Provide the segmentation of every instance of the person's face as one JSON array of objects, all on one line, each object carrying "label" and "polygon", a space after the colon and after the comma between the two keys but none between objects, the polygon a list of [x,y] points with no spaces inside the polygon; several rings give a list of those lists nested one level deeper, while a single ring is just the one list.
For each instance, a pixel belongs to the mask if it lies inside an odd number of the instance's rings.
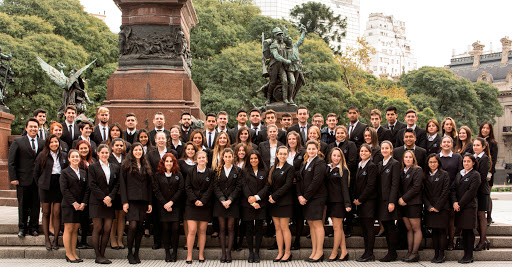
[{"label": "person's face", "polygon": [[68,159],[71,164],[71,165],[76,166],[79,164],[80,160],[80,154],[76,152],[73,152],[69,154]]},{"label": "person's face", "polygon": [[203,143],[203,139],[201,134],[200,133],[196,133],[198,134],[195,134],[192,140],[195,145],[201,147]]},{"label": "person's face", "polygon": [[438,129],[436,125],[432,122],[430,123],[429,124],[427,128],[428,133],[432,135],[436,134],[438,131]]},{"label": "person's face", "polygon": [[187,157],[192,159],[195,155],[196,152],[193,146],[192,145],[188,145],[186,148],[185,152],[187,156]]},{"label": "person's face", "polygon": [[318,154],[318,150],[317,146],[313,144],[309,144],[306,149],[307,152],[310,158],[311,158],[317,155]]},{"label": "person's face", "polygon": [[322,117],[314,117],[312,123],[313,125],[318,127],[321,128],[321,127],[324,123],[324,121]]},{"label": "person's face", "polygon": [[288,146],[292,148],[298,147],[297,146],[297,140],[296,136],[292,135],[289,135],[287,139],[288,141]]},{"label": "person's face", "polygon": [[310,130],[308,134],[308,139],[313,140],[317,140],[319,139],[319,135],[318,135],[317,131],[313,130]]},{"label": "person's face", "polygon": [[328,117],[327,120],[327,124],[329,129],[331,129],[331,130],[335,128],[338,122],[338,121],[336,117]]},{"label": "person's face", "polygon": [[335,137],[337,142],[340,142],[345,140],[346,138],[346,132],[342,129],[338,129],[337,131],[336,129]]},{"label": "person's face", "polygon": [[132,150],[133,156],[137,159],[141,159],[143,154],[143,150],[141,146],[135,146]]},{"label": "person's face", "polygon": [[46,114],[44,113],[38,113],[35,117],[35,118],[38,122],[40,126],[44,125],[46,121]]},{"label": "person's face", "polygon": [[118,142],[115,142],[112,149],[113,149],[113,153],[117,155],[123,154],[122,153],[124,149],[124,143],[120,141],[116,141]]},{"label": "person's face", "polygon": [[372,115],[371,118],[371,123],[373,127],[373,128],[377,129],[381,124],[381,120],[382,120],[380,116],[376,115]]},{"label": "person's face", "polygon": [[218,120],[218,125],[224,127],[226,126],[228,122],[228,118],[227,115],[218,115],[217,122]]},{"label": "person's face", "polygon": [[76,117],[76,112],[74,110],[70,109],[66,110],[66,111],[64,115],[67,122],[71,124],[72,123],[73,123]]},{"label": "person's face", "polygon": [[173,159],[171,157],[167,157],[165,160],[164,165],[167,172],[171,172],[172,168],[174,163],[173,164]]},{"label": "person's face", "polygon": [[405,166],[409,167],[413,165],[414,161],[414,159],[412,155],[412,153],[406,153],[404,156],[404,161],[403,161]]},{"label": "person's face", "polygon": [[429,157],[428,164],[429,168],[431,172],[433,172],[438,169],[439,165],[439,163],[435,157],[431,157],[430,159]]},{"label": "person's face", "polygon": [[307,122],[308,117],[309,119],[309,114],[307,109],[299,109],[297,112],[297,117],[298,121],[302,124],[306,124]]},{"label": "person's face", "polygon": [[261,116],[259,112],[251,112],[250,114],[250,118],[251,124],[255,125],[259,125],[261,120]]},{"label": "person's face", "polygon": [[484,151],[485,148],[479,140],[475,140],[473,143],[473,150],[475,154],[479,154]]},{"label": "person's face", "polygon": [[331,160],[334,166],[336,166],[340,163],[341,159],[341,155],[339,150],[334,150],[331,154]]},{"label": "person's face", "polygon": [[149,137],[148,136],[145,132],[141,132],[139,135],[139,141],[143,146],[147,145],[148,141],[149,141]]},{"label": "person's face", "polygon": [[176,128],[172,128],[170,131],[170,136],[172,140],[178,140],[180,137],[180,133],[178,129]]},{"label": "person's face", "polygon": [[210,132],[214,130],[217,124],[216,119],[214,116],[208,116],[206,122],[206,126],[207,128]]},{"label": "person's face", "polygon": [[228,142],[227,136],[223,134],[224,135],[220,135],[218,139],[219,141],[219,145],[222,146],[226,146],[227,144],[227,140]]},{"label": "person's face", "polygon": [[206,164],[207,160],[206,155],[205,153],[199,153],[197,157],[197,164],[201,166],[207,165]]},{"label": "person's face", "polygon": [[486,124],[482,127],[481,132],[482,136],[485,137],[489,136],[491,131],[490,126],[487,124]]},{"label": "person's face", "polygon": [[247,113],[243,112],[240,112],[237,116],[237,120],[239,125],[245,125],[248,119],[247,117]]},{"label": "person's face", "polygon": [[275,114],[271,113],[272,114],[266,114],[265,119],[265,123],[268,125],[275,124],[276,122],[276,118]]},{"label": "person's face", "polygon": [[408,126],[412,126],[416,123],[417,117],[415,113],[411,112],[409,113],[405,116],[405,121],[406,121]]},{"label": "person's face", "polygon": [[453,130],[453,124],[451,120],[446,120],[444,125],[444,129],[445,133],[451,133]]},{"label": "person's face", "polygon": [[277,139],[277,135],[278,133],[277,128],[273,127],[269,127],[267,131],[268,138],[271,140],[275,140]]},{"label": "person's face", "polygon": [[107,162],[109,157],[109,149],[105,147],[103,148],[98,152],[98,156],[101,161],[103,162]]},{"label": "person's face", "polygon": [[97,116],[100,121],[100,122],[105,124],[108,123],[109,117],[109,113],[107,112],[102,112],[104,113],[99,113],[98,116]]},{"label": "person's face", "polygon": [[225,164],[227,165],[231,165],[233,161],[233,154],[231,153],[224,153],[223,158]]},{"label": "person's face", "polygon": [[56,152],[58,149],[60,145],[59,139],[56,137],[55,137],[51,139],[49,144],[49,148],[52,152]]},{"label": "person's face", "polygon": [[364,139],[367,144],[371,144],[372,142],[371,135],[370,131],[365,131],[364,134]]},{"label": "person's face", "polygon": [[404,138],[404,142],[406,146],[410,147],[414,145],[416,140],[416,138],[413,133],[405,133]]},{"label": "person's face", "polygon": [[119,138],[121,135],[121,130],[117,127],[112,127],[111,130],[110,134],[112,139]]},{"label": "person's face", "polygon": [[237,152],[237,157],[240,159],[244,159],[246,155],[245,151],[246,150],[242,147],[241,146]]},{"label": "person's face", "polygon": [[158,115],[160,114],[156,115],[155,116],[153,120],[153,125],[154,123],[155,127],[160,128],[164,127],[165,121],[165,119],[163,115]]},{"label": "person's face", "polygon": [[474,164],[470,157],[464,157],[463,162],[463,166],[466,171],[468,171],[472,169],[474,165]]},{"label": "person's face", "polygon": [[247,130],[243,130],[242,132],[241,130],[239,137],[241,141],[241,142],[245,142],[247,141],[249,136],[249,132]]},{"label": "person's face", "polygon": [[467,133],[465,129],[461,129],[459,132],[458,136],[461,141],[465,141],[467,138]]},{"label": "person's face", "polygon": [[444,138],[441,143],[441,146],[443,150],[447,151],[451,151],[453,147],[453,144],[451,140],[447,138]]},{"label": "person's face", "polygon": [[278,149],[277,153],[277,157],[280,163],[282,163],[286,162],[287,158],[288,158],[288,154],[287,149],[281,148],[282,149]]},{"label": "person's face", "polygon": [[166,134],[161,132],[157,132],[159,133],[155,136],[155,141],[158,147],[162,148],[166,146],[167,141]]},{"label": "person's face", "polygon": [[86,158],[89,153],[89,148],[86,143],[85,145],[84,143],[80,145],[78,149],[80,154],[80,156]]},{"label": "person's face", "polygon": [[349,110],[348,113],[348,118],[351,123],[355,123],[358,119],[359,115],[359,114],[360,113],[355,110]]},{"label": "person's face", "polygon": [[360,150],[360,158],[363,160],[361,161],[365,161],[370,158],[371,152],[365,147],[361,147]]},{"label": "person's face", "polygon": [[386,158],[390,156],[392,151],[390,145],[386,143],[385,143],[381,145],[381,154]]},{"label": "person's face", "polygon": [[252,154],[250,157],[250,165],[253,167],[258,167],[259,161],[258,157],[256,156],[258,155]]},{"label": "person's face", "polygon": [[56,136],[60,138],[62,135],[62,128],[58,127],[54,127],[53,130],[53,134],[58,135]]},{"label": "person's face", "polygon": [[386,121],[387,119],[388,123],[393,124],[395,123],[397,118],[397,114],[393,111],[387,111],[386,114]]},{"label": "person's face", "polygon": [[125,125],[127,128],[127,129],[131,130],[135,129],[137,125],[137,121],[136,117],[132,116],[128,117],[127,117],[125,121]]},{"label": "person's face", "polygon": [[81,130],[82,135],[87,138],[91,135],[92,131],[92,127],[91,129],[90,124],[89,126],[88,124],[84,126]]},{"label": "person's face", "polygon": [[282,42],[284,37],[283,38],[283,34],[281,32],[279,35],[278,33],[275,37],[275,38],[278,42]]},{"label": "person's face", "polygon": [[285,128],[289,128],[291,126],[292,122],[292,118],[290,117],[283,117],[281,120],[281,125]]},{"label": "person's face", "polygon": [[190,127],[191,123],[191,116],[189,115],[183,115],[180,122],[183,127],[183,128],[188,129]]}]

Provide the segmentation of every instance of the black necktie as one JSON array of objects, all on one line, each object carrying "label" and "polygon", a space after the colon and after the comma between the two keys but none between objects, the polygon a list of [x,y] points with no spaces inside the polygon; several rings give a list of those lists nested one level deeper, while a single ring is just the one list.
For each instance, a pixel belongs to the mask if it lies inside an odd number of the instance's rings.
[{"label": "black necktie", "polygon": [[35,144],[35,139],[33,138],[31,138],[31,145],[34,152],[37,152]]},{"label": "black necktie", "polygon": [[106,127],[103,127],[103,140],[104,142],[107,138],[106,131]]},{"label": "black necktie", "polygon": [[390,125],[390,129],[393,133],[394,127],[394,125]]},{"label": "black necktie", "polygon": [[258,135],[258,129],[259,128],[255,127],[252,129],[254,130],[256,135]]},{"label": "black necktie", "polygon": [[73,134],[73,130],[72,132],[73,127],[72,126],[74,125],[69,125],[69,132],[72,140],[74,136]]},{"label": "black necktie", "polygon": [[301,134],[303,139],[303,143],[307,142],[306,141],[306,138],[305,127],[300,127],[301,129]]},{"label": "black necktie", "polygon": [[40,139],[44,139],[42,127],[41,129],[40,127],[39,132],[39,137]]},{"label": "black necktie", "polygon": [[211,150],[212,148],[212,139],[211,141],[212,137],[212,133],[210,132],[208,132],[209,136],[208,137],[208,146]]}]

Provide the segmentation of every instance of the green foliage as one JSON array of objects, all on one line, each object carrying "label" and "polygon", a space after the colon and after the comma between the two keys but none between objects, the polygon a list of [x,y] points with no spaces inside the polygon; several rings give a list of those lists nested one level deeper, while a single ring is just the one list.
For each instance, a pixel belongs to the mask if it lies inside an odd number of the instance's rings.
[{"label": "green foliage", "polygon": [[[0,44],[8,54],[9,50],[14,55],[10,65],[15,73],[15,85],[8,85],[7,104],[16,118],[12,126],[13,134],[20,134],[23,129],[25,120],[30,117],[34,109],[40,107],[48,110],[47,121],[58,120],[56,113],[61,104],[62,98],[62,90],[49,79],[36,61],[37,55],[54,67],[60,61],[68,67],[64,70],[66,76],[72,68],[80,68],[97,58],[96,63],[82,76],[87,79],[86,86],[91,99],[98,106],[106,97],[106,81],[117,67],[118,52],[117,43],[117,35],[111,32],[102,21],[87,14],[78,0],[4,0],[0,5]],[[89,112],[94,112],[96,106],[89,106]]]}]

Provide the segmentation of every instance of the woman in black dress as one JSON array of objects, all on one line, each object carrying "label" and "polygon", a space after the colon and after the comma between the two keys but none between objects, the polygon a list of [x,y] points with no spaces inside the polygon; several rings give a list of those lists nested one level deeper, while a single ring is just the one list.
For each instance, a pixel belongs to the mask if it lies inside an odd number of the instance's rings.
[{"label": "woman in black dress", "polygon": [[470,128],[466,126],[462,126],[459,130],[458,136],[454,150],[454,152],[463,155],[466,153],[473,153],[472,148],[472,133]]},{"label": "woman in black dress", "polygon": [[[222,252],[220,260],[223,263],[228,263],[232,262],[231,252],[234,242],[234,229],[235,219],[239,217],[239,197],[241,189],[241,182],[242,176],[240,168],[233,165],[234,152],[230,147],[223,150],[220,163],[216,170],[214,185],[214,191],[215,197],[213,215],[218,218],[220,229],[219,235]],[[228,243],[226,247],[226,230],[228,233]]]},{"label": "woman in black dress", "polygon": [[304,158],[304,163],[301,168],[297,182],[297,195],[299,202],[303,207],[304,217],[310,227],[310,231],[312,244],[312,252],[309,258],[309,262],[317,262],[322,261],[324,257],[323,250],[323,246],[325,235],[323,224],[323,214],[325,205],[327,198],[327,190],[324,182],[327,166],[323,159],[324,155],[320,151],[320,144],[315,140],[309,140],[306,144],[306,154]]},{"label": "woman in black dress", "polygon": [[78,262],[83,261],[76,255],[76,247],[79,225],[80,227],[81,214],[88,202],[89,194],[89,189],[86,180],[86,172],[78,167],[80,160],[80,155],[77,149],[70,150],[68,155],[69,167],[63,170],[60,176],[60,190],[63,196],[62,203],[62,221],[64,225],[63,242],[66,252],[66,260],[72,262]]},{"label": "woman in black dress", "polygon": [[[115,211],[115,215],[114,219],[112,223],[112,228],[110,234],[110,245],[112,249],[116,250],[125,248],[123,244],[123,236],[126,222],[125,221],[125,213],[122,208],[122,203],[120,195],[119,189],[112,203],[112,205]],[[109,163],[117,165],[119,170],[122,163],[122,161],[125,157],[126,151],[125,145],[127,142],[120,138],[112,139],[112,152],[109,158]]]},{"label": "woman in black dress", "polygon": [[478,163],[475,157],[469,153],[464,155],[463,160],[463,165],[464,169],[459,172],[451,186],[451,201],[456,214],[455,219],[456,227],[462,230],[462,240],[464,251],[464,255],[462,259],[457,262],[461,263],[469,263],[473,262],[473,253],[475,238],[474,230],[476,227],[478,202],[477,197],[477,193],[481,182],[480,175],[477,170],[478,168]]},{"label": "woman in black dress", "polygon": [[423,183],[423,197],[425,220],[425,227],[433,229],[432,230],[433,247],[435,251],[434,258],[430,261],[433,263],[440,263],[444,262],[445,258],[444,252],[447,244],[447,231],[450,217],[449,210],[450,179],[447,172],[442,169],[443,167],[438,154],[430,154],[427,158],[428,171],[425,172],[426,178]]},{"label": "woman in black dress", "polygon": [[[303,162],[303,158],[305,153],[305,149],[302,146],[301,138],[300,134],[295,131],[292,131],[287,134],[287,146],[289,150],[287,159],[287,163],[294,167],[295,172],[298,172]],[[300,243],[301,235],[303,234],[304,224],[304,218],[302,208],[297,198],[293,197],[293,216],[292,220],[295,227],[292,236],[295,236],[295,239],[291,247],[291,250],[297,250],[301,247]],[[296,180],[294,175],[294,179],[292,189],[292,193],[295,197],[297,195],[296,190]]]},{"label": "woman in black dress", "polygon": [[408,253],[402,260],[406,262],[415,262],[419,261],[419,256],[418,252],[422,239],[421,222],[422,206],[423,202],[422,197],[422,188],[424,176],[422,169],[417,165],[417,161],[413,151],[411,150],[405,150],[403,157],[403,171],[401,177],[399,191],[399,198],[398,203],[401,207],[401,213],[402,219],[407,229]]},{"label": "woman in black dress", "polygon": [[440,127],[438,121],[435,119],[430,119],[427,123],[427,128],[426,126],[427,134],[427,145],[426,149],[427,151],[427,155],[429,155],[433,153],[438,154],[441,150],[441,138],[442,138],[439,134],[439,129]]},{"label": "woman in black dress", "polygon": [[168,139],[168,143],[167,147],[169,147],[177,152],[178,156],[177,157],[178,159],[182,157],[184,152],[184,148],[183,144],[180,139],[181,135],[181,131],[180,126],[176,125],[172,125],[170,129],[170,138]]},{"label": "woman in black dress", "polygon": [[[162,224],[162,230],[164,247],[166,256],[165,259],[166,262],[176,262],[177,258],[177,252],[179,237],[179,228],[182,205],[178,205],[184,191],[184,180],[179,170],[179,167],[176,159],[172,153],[165,153],[158,166],[157,172],[153,178],[153,190],[158,201],[158,205],[160,209],[160,220]],[[172,255],[170,252],[170,245],[172,245],[173,250]]]},{"label": "woman in black dress", "polygon": [[278,256],[272,261],[277,262],[281,261],[286,262],[291,259],[291,233],[289,227],[289,222],[293,215],[293,192],[291,188],[295,177],[295,170],[293,166],[287,163],[289,152],[287,147],[283,146],[277,148],[277,161],[269,172],[268,180],[270,187],[268,201],[270,204],[270,213],[275,226],[276,236],[276,241],[278,249]]},{"label": "woman in black dress", "polygon": [[[91,194],[89,203],[90,207],[89,214],[93,222],[93,228],[92,239],[93,245],[96,255],[95,263],[108,264],[112,262],[105,257],[105,251],[110,235],[113,220],[115,215],[115,211],[113,207],[113,202],[119,189],[119,169],[118,165],[109,163],[110,150],[107,144],[101,144],[98,148],[98,152],[99,161],[90,165],[88,169],[88,181]],[[100,234],[102,236],[100,241]]]},{"label": "woman in black dress", "polygon": [[[197,232],[198,239],[199,255],[199,262],[204,262],[204,250],[206,239],[206,233],[208,222],[212,221],[212,204],[211,197],[213,189],[213,184],[215,177],[214,173],[211,169],[207,168],[207,153],[204,151],[198,151],[196,157],[197,165],[194,167],[185,180],[185,188],[187,196],[184,217],[184,222],[188,223],[187,246],[189,247],[193,247]],[[191,265],[192,261],[193,251],[191,248],[187,253],[186,263]]]},{"label": "woman in black dress", "polygon": [[[179,168],[184,180],[186,181],[187,177],[192,172],[196,165],[196,155],[201,149],[195,145],[189,140],[185,145],[181,146],[183,151],[182,156],[178,161]],[[188,234],[188,224],[185,218],[183,222],[185,236],[189,235]],[[186,203],[182,202],[178,204],[184,209]],[[188,249],[188,245],[186,243],[184,249],[186,250]],[[186,199],[183,195],[182,200]]]},{"label": "woman in black dress", "polygon": [[376,210],[377,189],[376,191],[378,171],[377,167],[371,160],[371,147],[366,143],[361,145],[359,156],[361,158],[355,179],[354,198],[353,203],[356,205],[357,213],[360,219],[363,231],[363,235],[365,247],[365,253],[355,261],[364,262],[374,261],[375,257],[373,251],[375,240],[374,227],[373,227]]},{"label": "woman in black dress", "polygon": [[[345,217],[347,212],[351,211],[352,203],[350,197],[348,184],[350,177],[343,153],[340,148],[335,147],[330,151],[328,168],[326,171],[326,181],[328,193],[327,204],[328,208],[328,212],[327,216],[332,219],[334,234],[334,241],[332,251],[328,261],[346,261],[349,257],[346,246],[345,237],[343,229],[343,220]],[[338,249],[341,249],[341,253],[338,257]]]},{"label": "woman in black dress", "polygon": [[383,262],[388,262],[395,261],[397,257],[396,248],[397,250],[397,234],[395,222],[398,218],[396,205],[398,200],[398,190],[400,182],[401,170],[400,162],[393,158],[393,144],[389,141],[386,140],[381,143],[381,152],[383,156],[383,160],[378,163],[378,172],[379,174],[377,184],[378,198],[377,217],[382,224],[386,238],[388,248],[388,252],[386,256],[379,261]]},{"label": "woman in black dress", "polygon": [[[80,157],[79,167],[81,170],[85,170],[87,175],[89,165],[97,161],[93,156],[92,149],[88,141],[84,140],[80,140],[76,145],[76,149],[79,151]],[[78,246],[79,249],[89,249],[93,248],[87,243],[87,238],[89,234],[89,228],[91,221],[89,214],[89,206],[91,205],[86,205],[84,210],[80,213],[82,217],[80,222],[81,226],[80,225],[81,233],[81,238],[80,242]],[[90,189],[88,193],[90,195]],[[88,182],[88,179],[85,180]]]},{"label": "woman in black dress", "polygon": [[[490,153],[491,167],[490,171],[491,175],[490,179],[488,176],[488,182],[491,189],[492,189],[494,181],[495,167],[497,160],[498,149],[498,145],[496,140],[494,136],[494,132],[492,124],[490,122],[484,121],[479,128],[479,132],[478,136],[484,138],[487,142],[489,147]],[[492,198],[490,198],[489,209],[487,215],[487,224],[489,227],[492,222],[492,218],[491,216],[492,210]]]},{"label": "woman in black dress", "polygon": [[[142,144],[140,143],[134,143],[131,150],[126,159],[122,163],[120,179],[121,198],[123,205],[123,210],[127,213],[126,217],[129,222],[128,240],[127,241],[128,253],[127,258],[130,264],[140,263],[139,252],[142,236],[144,231],[143,224],[147,213],[152,213],[152,189],[151,178],[152,172],[150,164],[146,159]],[[135,241],[135,251],[131,250]]]},{"label": "woman in black dress", "polygon": [[374,163],[376,165],[383,160],[383,157],[381,153],[379,144],[378,137],[376,130],[372,127],[367,127],[364,132],[364,139],[366,144],[370,145],[372,151],[371,152],[371,158]]},{"label": "woman in black dress", "polygon": [[[45,245],[47,250],[59,250],[58,239],[58,234],[60,233],[61,217],[60,218],[62,195],[60,189],[59,179],[62,169],[67,168],[67,154],[61,151],[59,138],[55,135],[51,135],[46,139],[44,148],[37,158],[34,164],[34,180],[39,189],[39,196],[43,213],[42,218],[43,230],[45,237]],[[53,214],[53,225],[55,236],[53,244],[50,242],[49,231],[50,215]]]},{"label": "woman in black dress", "polygon": [[248,263],[259,263],[260,261],[259,252],[261,245],[263,234],[263,221],[266,217],[266,207],[268,203],[267,198],[269,186],[268,181],[268,172],[258,151],[252,149],[247,156],[247,161],[246,166],[243,170],[243,176],[242,195],[241,199],[242,205],[242,219],[246,226],[246,235],[249,252]]},{"label": "woman in black dress", "polygon": [[487,221],[485,213],[489,209],[490,195],[490,187],[487,179],[491,177],[490,171],[492,163],[489,157],[490,153],[488,145],[484,138],[478,137],[473,141],[473,147],[474,155],[478,162],[478,171],[480,175],[481,181],[478,191],[477,195],[478,201],[478,206],[477,215],[478,219],[477,223],[478,229],[480,236],[479,242],[475,248],[475,251],[480,251],[485,249],[489,249],[490,243],[486,238],[487,226]]}]

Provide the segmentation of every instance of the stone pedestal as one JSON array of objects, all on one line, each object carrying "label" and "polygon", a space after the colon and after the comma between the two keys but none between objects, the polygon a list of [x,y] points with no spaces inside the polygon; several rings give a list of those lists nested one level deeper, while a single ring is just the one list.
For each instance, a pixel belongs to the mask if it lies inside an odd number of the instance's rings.
[{"label": "stone pedestal", "polygon": [[123,122],[125,118],[125,114],[131,112],[137,116],[139,123],[138,128],[155,128],[152,123],[153,115],[157,112],[163,112],[166,117],[166,128],[177,123],[182,112],[190,112],[194,117],[203,119],[204,115],[200,108],[200,93],[192,80],[190,71],[191,61],[189,46],[189,31],[198,21],[191,0],[153,0],[146,1],[124,0],[113,0],[122,12],[122,24],[119,39],[120,57],[118,70],[109,78],[107,86],[107,98],[104,102],[106,107],[110,108],[112,121]]},{"label": "stone pedestal", "polygon": [[15,116],[9,113],[0,112],[0,190],[5,190],[10,188],[10,184],[7,165],[8,160],[9,142],[9,137],[11,134],[11,124],[15,117]]}]

